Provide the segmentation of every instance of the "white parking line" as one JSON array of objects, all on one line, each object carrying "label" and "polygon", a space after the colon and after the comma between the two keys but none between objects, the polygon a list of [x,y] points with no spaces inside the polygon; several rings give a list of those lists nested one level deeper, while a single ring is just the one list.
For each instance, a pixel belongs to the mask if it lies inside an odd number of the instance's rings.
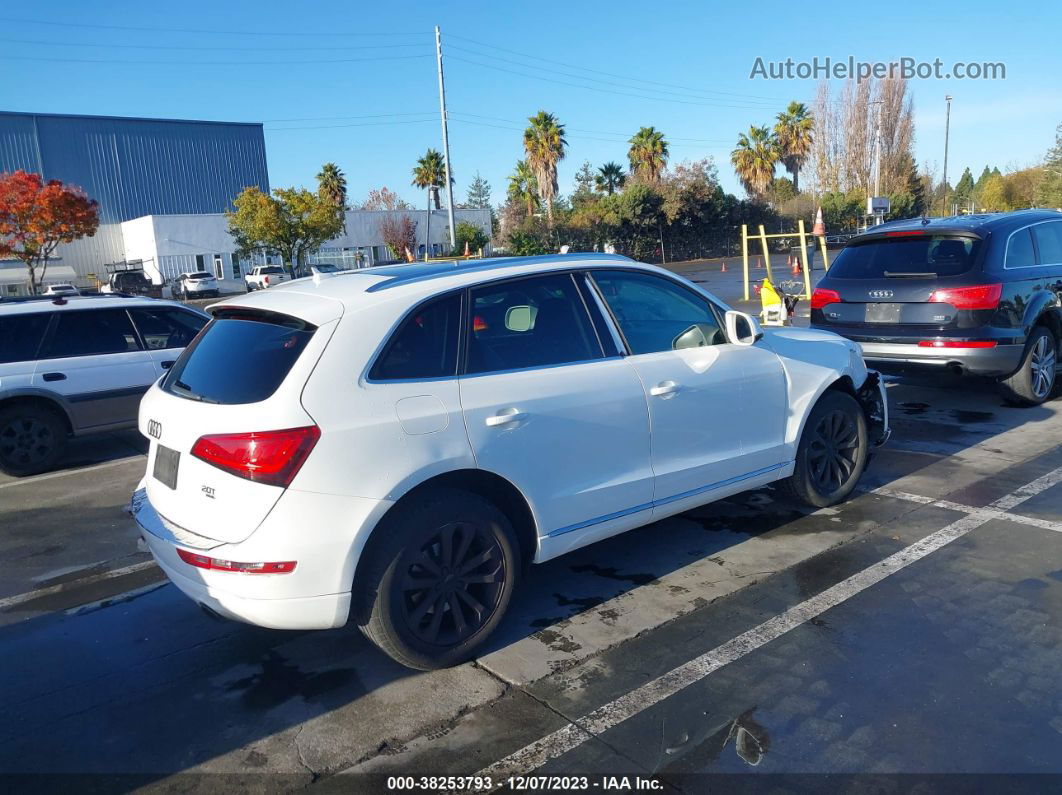
[{"label": "white parking line", "polygon": [[142,453],[128,457],[79,468],[55,472],[0,483],[0,489],[32,484],[46,480],[98,470],[115,466],[144,458]]},{"label": "white parking line", "polygon": [[827,589],[821,593],[766,621],[727,642],[602,706],[579,719],[480,770],[476,775],[490,778],[500,787],[509,776],[528,773],[688,687],[722,667],[739,659],[939,549],[996,518],[1010,518],[1005,512],[1062,481],[1062,466],[1048,474],[995,501],[985,509],[973,509],[971,513]]},{"label": "white parking line", "polygon": [[[0,611],[41,597],[69,590],[101,581],[118,577],[156,567],[154,560],[149,560],[77,579],[64,582],[0,599]],[[113,595],[107,598],[114,598]]]},{"label": "white parking line", "polygon": [[1018,514],[996,508],[971,506],[947,500],[933,498],[907,492],[894,490],[882,487],[874,489],[870,492],[879,495],[914,502],[972,515],[984,516],[988,520],[1000,518],[1019,523],[1033,526],[1050,531],[1062,533],[1062,523]]}]

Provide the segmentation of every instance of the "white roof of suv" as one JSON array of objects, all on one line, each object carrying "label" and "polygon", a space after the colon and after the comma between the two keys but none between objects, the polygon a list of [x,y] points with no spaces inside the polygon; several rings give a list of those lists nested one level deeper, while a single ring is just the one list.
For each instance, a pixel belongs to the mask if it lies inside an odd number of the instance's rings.
[{"label": "white roof of suv", "polygon": [[26,299],[6,300],[0,301],[0,315],[28,314],[45,311],[49,312],[101,308],[107,306],[122,308],[142,306],[184,306],[178,302],[140,296],[130,297],[104,294],[87,296],[43,296]]}]

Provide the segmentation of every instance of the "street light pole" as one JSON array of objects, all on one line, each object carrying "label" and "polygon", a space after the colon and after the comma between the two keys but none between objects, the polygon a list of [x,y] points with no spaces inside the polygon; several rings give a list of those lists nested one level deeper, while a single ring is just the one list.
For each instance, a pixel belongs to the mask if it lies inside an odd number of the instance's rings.
[{"label": "street light pole", "polygon": [[441,48],[441,34],[439,26],[435,26],[435,32],[438,79],[445,171],[445,185],[447,193],[449,229],[449,234],[451,245],[451,250],[456,247],[454,216],[454,208],[451,175],[447,117],[445,99],[444,76],[443,72]]},{"label": "street light pole", "polygon": [[950,111],[952,96],[947,94],[945,98],[947,105],[946,114],[945,143],[943,173],[943,188],[942,215],[947,216],[947,203],[948,185],[947,178],[948,156],[950,125]]}]

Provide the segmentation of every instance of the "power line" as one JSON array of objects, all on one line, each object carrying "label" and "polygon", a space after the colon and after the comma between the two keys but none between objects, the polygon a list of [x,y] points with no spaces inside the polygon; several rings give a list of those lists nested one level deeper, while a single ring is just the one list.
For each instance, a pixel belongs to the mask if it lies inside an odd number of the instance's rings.
[{"label": "power line", "polygon": [[[483,122],[474,121],[463,118],[453,117],[451,120],[457,123],[498,129],[517,132],[523,132],[520,127],[507,126]],[[577,140],[590,140],[616,144],[623,144],[627,141],[611,138],[604,138],[578,134],[576,135],[567,137]],[[676,147],[686,148],[711,149],[700,144],[689,143],[670,144]]]},{"label": "power line", "polygon": [[786,101],[779,97],[771,97],[760,95],[720,91],[712,89],[697,89],[693,87],[632,77],[562,62],[501,47],[454,34],[449,34],[450,36],[479,46],[512,54],[528,59],[536,60],[624,80],[680,89],[702,93],[707,93],[746,98],[762,99],[777,102]]},{"label": "power line", "polygon": [[[668,141],[685,141],[697,143],[729,143],[729,139],[712,139],[685,137],[666,135]],[[613,135],[625,139],[629,139],[630,135],[626,133],[607,131],[594,130],[572,127],[565,124],[565,129],[577,132],[606,135]],[[479,119],[489,119],[517,124],[523,123],[518,120],[469,113],[458,111],[450,111],[451,115],[455,114],[459,115],[468,116]]]},{"label": "power line", "polygon": [[0,22],[74,28],[83,28],[145,32],[233,35],[279,37],[303,36],[310,37],[327,37],[331,36],[356,37],[430,35],[430,31],[389,32],[338,32],[333,30],[323,31],[295,31],[285,30],[281,32],[219,30],[215,29],[194,29],[136,26],[108,25],[104,24],[27,19],[7,17],[0,17]]},{"label": "power line", "polygon": [[[218,45],[204,46],[180,45],[140,44],[85,42],[59,42],[47,40],[34,40],[0,37],[0,42],[19,44],[59,47],[86,47],[110,49],[131,49],[189,51],[218,51]],[[228,51],[236,51],[263,52],[263,48],[267,48],[269,52],[282,51],[302,52],[331,51],[339,51],[425,47],[423,43],[399,43],[371,45],[316,46],[310,47],[287,47],[272,45],[260,45],[251,47],[226,45],[224,49]]]},{"label": "power line", "polygon": [[432,118],[405,120],[374,122],[355,123],[349,124],[304,126],[296,127],[268,127],[264,129],[269,132],[280,132],[300,130],[311,130],[334,129],[374,126],[386,126],[402,124],[412,124],[430,122],[436,122],[438,118]]},{"label": "power line", "polygon": [[259,61],[244,60],[238,61],[161,60],[57,58],[25,56],[0,55],[0,60],[63,63],[101,64],[154,65],[203,66],[247,66],[256,65],[279,66],[319,64],[332,64],[403,60],[433,57],[429,54],[421,55],[384,56],[361,58],[335,59],[274,60]]},{"label": "power line", "polygon": [[485,68],[556,84],[604,93],[635,98],[705,107],[724,107],[748,110],[766,110],[762,108],[751,108],[746,105],[739,105],[709,102],[698,102],[673,98],[649,96],[591,86],[583,85],[513,70],[507,68],[470,60],[454,55],[447,55],[448,59],[462,62]]},{"label": "power line", "polygon": [[305,122],[303,121],[326,121],[349,120],[368,119],[409,116],[416,116],[430,114],[434,115],[437,111],[426,111],[424,112],[409,112],[344,116],[312,117],[305,117],[278,119],[269,119],[259,120],[260,123]]},{"label": "power line", "polygon": [[[527,69],[533,69],[591,82],[633,90],[650,90],[643,86],[637,86],[580,75],[540,66],[527,64],[479,52],[455,45],[449,45],[448,50],[456,50],[474,55],[478,57],[491,59],[511,64]],[[658,93],[700,100],[708,100],[713,98],[687,92],[681,92],[657,89],[653,89]],[[777,106],[758,100],[754,100],[743,106],[752,109],[770,109]]]}]

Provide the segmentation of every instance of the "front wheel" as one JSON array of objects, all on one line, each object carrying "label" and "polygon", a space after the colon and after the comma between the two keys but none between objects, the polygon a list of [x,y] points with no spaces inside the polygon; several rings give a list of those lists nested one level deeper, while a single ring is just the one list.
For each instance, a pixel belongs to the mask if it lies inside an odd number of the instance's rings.
[{"label": "front wheel", "polygon": [[798,447],[793,475],[780,483],[782,490],[812,507],[823,508],[843,501],[854,489],[865,468],[868,449],[866,420],[858,402],[848,394],[830,390],[822,396],[809,415]]},{"label": "front wheel", "polygon": [[1050,397],[1055,384],[1057,360],[1057,345],[1055,339],[1047,329],[1038,326],[1034,328],[1027,342],[1021,365],[1015,373],[999,383],[1005,399],[1014,404],[1022,406],[1033,406],[1041,404]]},{"label": "front wheel", "polygon": [[441,488],[395,510],[378,530],[380,542],[368,552],[367,566],[359,567],[359,581],[353,587],[367,609],[367,620],[361,628],[370,640],[399,663],[418,670],[431,670],[455,665],[474,657],[503,618],[516,583],[520,558],[518,544],[508,518],[490,502],[471,493]]}]

